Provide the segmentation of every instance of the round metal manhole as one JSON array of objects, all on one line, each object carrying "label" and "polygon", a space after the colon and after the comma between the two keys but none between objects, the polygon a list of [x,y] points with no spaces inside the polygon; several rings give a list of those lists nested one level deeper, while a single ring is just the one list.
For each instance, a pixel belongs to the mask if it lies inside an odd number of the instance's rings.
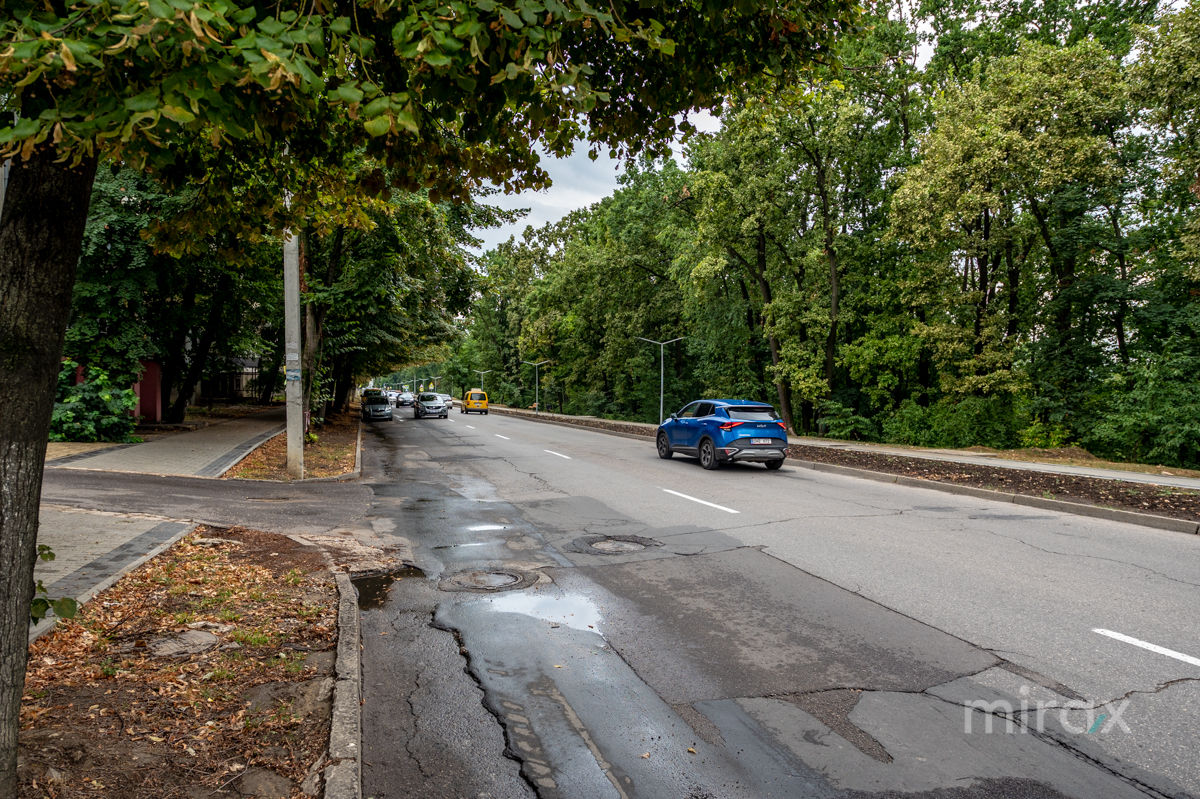
[{"label": "round metal manhole", "polygon": [[656,540],[639,536],[623,535],[611,536],[591,535],[576,539],[566,547],[570,550],[586,554],[608,555],[627,554],[641,551],[653,547],[661,547],[662,543]]},{"label": "round metal manhole", "polygon": [[522,589],[534,584],[538,575],[513,570],[497,569],[495,570],[479,570],[459,572],[443,577],[439,583],[439,589],[444,591],[495,592]]}]

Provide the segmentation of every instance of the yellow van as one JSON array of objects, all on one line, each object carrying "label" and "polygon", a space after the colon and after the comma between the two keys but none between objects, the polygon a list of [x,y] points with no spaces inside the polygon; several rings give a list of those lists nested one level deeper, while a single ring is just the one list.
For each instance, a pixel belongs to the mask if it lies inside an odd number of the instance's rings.
[{"label": "yellow van", "polygon": [[460,413],[479,412],[486,415],[488,412],[488,398],[486,393],[480,388],[471,389],[466,393],[460,406]]}]

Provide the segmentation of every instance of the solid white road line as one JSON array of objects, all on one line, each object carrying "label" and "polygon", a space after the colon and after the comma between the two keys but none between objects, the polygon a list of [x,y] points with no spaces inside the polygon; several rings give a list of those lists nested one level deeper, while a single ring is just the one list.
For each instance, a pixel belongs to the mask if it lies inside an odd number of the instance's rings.
[{"label": "solid white road line", "polygon": [[1110,630],[1094,627],[1093,632],[1163,655],[1170,657],[1195,666],[1200,666],[1200,658],[1191,656]]},{"label": "solid white road line", "polygon": [[498,434],[493,434],[497,437],[506,440],[511,440],[509,437]]},{"label": "solid white road line", "polygon": [[571,457],[557,452],[546,449],[543,451],[564,459],[571,459]]},{"label": "solid white road line", "polygon": [[679,492],[664,488],[663,491],[670,494],[710,507],[729,513],[734,514],[740,513],[739,511],[699,499]]}]

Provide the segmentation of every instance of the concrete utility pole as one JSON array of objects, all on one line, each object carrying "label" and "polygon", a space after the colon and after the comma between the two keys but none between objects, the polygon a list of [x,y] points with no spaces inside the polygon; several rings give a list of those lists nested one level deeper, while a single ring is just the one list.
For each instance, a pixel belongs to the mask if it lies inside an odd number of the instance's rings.
[{"label": "concrete utility pole", "polygon": [[287,473],[294,479],[302,479],[304,475],[303,439],[304,435],[303,392],[301,365],[300,299],[299,280],[299,238],[290,231],[285,232],[284,249],[285,354],[286,423],[287,429]]},{"label": "concrete utility pole", "polygon": [[664,417],[663,412],[665,377],[664,364],[665,346],[671,343],[681,340],[686,337],[680,337],[663,342],[657,341],[642,337],[636,337],[637,339],[658,345],[660,348],[660,410],[659,417],[661,425]]},{"label": "concrete utility pole", "polygon": [[540,390],[540,384],[538,376],[538,368],[542,365],[549,363],[549,360],[545,360],[537,362],[523,361],[522,363],[535,366],[535,413],[540,413],[540,398],[539,394]]}]

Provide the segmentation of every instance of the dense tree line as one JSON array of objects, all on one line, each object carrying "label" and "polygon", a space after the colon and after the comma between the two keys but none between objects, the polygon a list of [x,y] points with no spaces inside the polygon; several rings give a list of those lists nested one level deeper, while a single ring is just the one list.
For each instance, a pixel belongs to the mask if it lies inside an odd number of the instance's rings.
[{"label": "dense tree line", "polygon": [[658,347],[638,339],[687,338],[666,348],[667,412],[702,394],[771,399],[797,431],[938,446],[1057,446],[1074,443],[1109,457],[1200,467],[1200,271],[1198,261],[1200,3],[1160,13],[1152,3],[962,2],[875,6],[863,36],[843,41],[837,66],[817,66],[798,82],[755,84],[725,105],[720,132],[691,139],[685,168],[670,160],[631,164],[611,198],[491,251],[467,338],[445,368],[491,370],[486,386],[500,402],[533,403],[533,370],[522,361],[551,360],[541,371],[543,406],[564,411],[653,421],[658,413]]},{"label": "dense tree line", "polygon": [[[175,232],[180,226],[196,231],[195,217],[213,213],[193,191],[169,191],[149,176],[127,167],[100,170],[94,187],[64,352],[69,364],[104,370],[113,386],[131,385],[143,372],[142,360],[159,361],[165,420],[180,421],[202,380],[239,371],[250,362],[257,365],[256,399],[266,402],[281,388],[283,359],[281,243],[277,236],[236,237],[218,229],[182,244]],[[414,358],[428,346],[453,339],[456,317],[465,312],[477,288],[471,229],[492,224],[503,214],[482,203],[432,203],[425,194],[393,191],[384,199],[366,200],[356,215],[330,216],[302,230],[305,388],[314,417],[345,410],[352,387],[364,376]],[[250,213],[243,206],[220,214]]]}]

